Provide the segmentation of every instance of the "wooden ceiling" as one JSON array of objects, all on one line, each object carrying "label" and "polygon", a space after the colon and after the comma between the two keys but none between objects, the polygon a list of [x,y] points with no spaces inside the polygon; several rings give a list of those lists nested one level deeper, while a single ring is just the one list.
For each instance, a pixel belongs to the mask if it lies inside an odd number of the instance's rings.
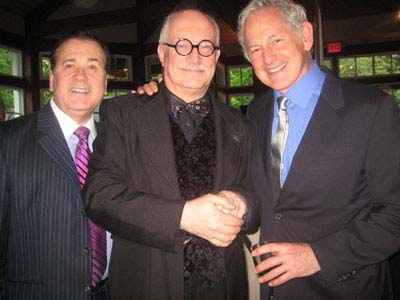
[{"label": "wooden ceiling", "polygon": [[[168,11],[177,5],[187,2],[195,2],[201,7],[213,12],[220,18],[223,32],[227,34],[226,41],[231,41],[232,33],[236,28],[236,20],[239,12],[246,4],[248,0],[132,0],[99,0],[94,8],[106,3],[111,10],[85,14],[83,8],[76,8],[81,11],[81,15],[63,20],[49,21],[49,17],[61,7],[66,6],[74,7],[74,2],[79,0],[0,0],[0,10],[20,17],[25,20],[29,20],[36,27],[31,31],[34,35],[43,36],[55,34],[68,27],[82,26],[88,29],[105,26],[112,24],[137,23],[138,41],[143,41],[153,34]],[[379,42],[379,38],[394,40],[400,40],[400,20],[395,21],[394,17],[400,9],[400,0],[295,0],[305,6],[312,21],[317,2],[321,10],[322,20],[326,23],[324,27],[328,41],[345,39],[350,40],[355,39],[365,30],[365,38],[358,39],[362,42],[369,36],[374,41]],[[361,33],[357,27],[357,31],[351,30],[354,25],[348,25],[347,20],[357,18],[373,20],[373,25],[368,25],[368,22],[362,23]],[[223,26],[231,27],[231,31]],[[375,31],[370,33],[371,28]]]}]

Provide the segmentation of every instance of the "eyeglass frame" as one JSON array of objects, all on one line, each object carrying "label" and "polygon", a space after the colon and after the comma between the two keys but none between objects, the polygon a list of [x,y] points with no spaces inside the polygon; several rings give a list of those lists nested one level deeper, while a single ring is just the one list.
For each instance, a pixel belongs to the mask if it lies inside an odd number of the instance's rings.
[{"label": "eyeglass frame", "polygon": [[[163,42],[161,44],[175,49],[176,53],[181,56],[187,56],[191,54],[193,50],[193,48],[197,48],[198,54],[203,57],[208,57],[212,56],[215,52],[215,51],[220,50],[220,47],[219,46],[215,46],[213,42],[209,40],[205,39],[201,41],[196,45],[193,44],[189,39],[183,38],[181,39],[180,39],[174,44]],[[199,47],[202,42],[209,42],[213,47],[213,51],[209,54],[211,55],[204,55],[200,53]],[[190,51],[186,54],[182,54],[178,52],[177,47],[178,43],[182,42],[183,41],[188,41],[191,46],[191,47]]]}]

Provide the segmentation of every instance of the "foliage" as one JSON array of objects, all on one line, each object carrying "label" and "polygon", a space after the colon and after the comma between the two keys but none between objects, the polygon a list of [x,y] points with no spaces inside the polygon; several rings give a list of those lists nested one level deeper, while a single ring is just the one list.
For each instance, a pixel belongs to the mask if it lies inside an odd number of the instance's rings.
[{"label": "foliage", "polygon": [[241,107],[239,106],[246,106],[254,99],[254,95],[252,94],[247,94],[245,95],[237,95],[231,96],[229,97],[230,105],[231,106],[238,109]]},{"label": "foliage", "polygon": [[50,74],[50,57],[44,56],[42,58],[41,64],[42,62],[42,79],[49,78]]},{"label": "foliage", "polygon": [[12,52],[6,49],[2,48],[0,48],[0,73],[11,75],[12,75]]},{"label": "foliage", "polygon": [[12,111],[14,107],[14,96],[13,91],[12,89],[0,88],[0,96],[3,100],[7,111]]},{"label": "foliage", "polygon": [[253,85],[253,70],[251,66],[246,66],[244,67],[230,67],[229,70],[229,85],[230,87],[251,86]]}]

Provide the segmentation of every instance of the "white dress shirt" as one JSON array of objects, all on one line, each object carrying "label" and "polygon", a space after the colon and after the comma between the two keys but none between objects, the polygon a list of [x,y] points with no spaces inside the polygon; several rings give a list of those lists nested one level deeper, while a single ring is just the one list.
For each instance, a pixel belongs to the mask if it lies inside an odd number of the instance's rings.
[{"label": "white dress shirt", "polygon": [[[73,119],[61,110],[52,99],[50,102],[51,107],[57,119],[69,148],[71,154],[74,159],[75,156],[75,152],[79,139],[74,133],[80,125],[76,123]],[[88,141],[90,150],[93,151],[92,144],[97,134],[95,126],[93,114],[88,122],[84,126],[90,130],[90,133]],[[112,246],[111,234],[106,230],[107,244],[107,266],[102,279],[107,278]]]}]

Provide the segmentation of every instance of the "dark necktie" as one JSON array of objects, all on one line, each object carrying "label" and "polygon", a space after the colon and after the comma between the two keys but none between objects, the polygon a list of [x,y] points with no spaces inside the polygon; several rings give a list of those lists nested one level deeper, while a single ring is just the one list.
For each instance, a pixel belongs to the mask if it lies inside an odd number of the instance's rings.
[{"label": "dark necktie", "polygon": [[272,150],[272,160],[274,172],[281,188],[282,185],[282,180],[283,158],[284,152],[288,134],[289,130],[289,126],[287,109],[287,105],[288,97],[281,96],[277,98],[278,104],[278,108],[279,122],[277,130],[272,140],[271,146]]},{"label": "dark necktie", "polygon": [[[90,220],[89,219],[89,224],[91,237],[92,255],[92,286],[96,286],[101,280],[103,275],[106,268],[107,261],[106,242],[106,235],[105,231]],[[78,175],[81,189],[83,189],[88,171],[88,162],[90,155],[90,150],[88,144],[88,138],[90,131],[88,128],[81,126],[73,133],[78,137],[79,141],[76,148],[75,155],[75,162],[76,168]]]}]

